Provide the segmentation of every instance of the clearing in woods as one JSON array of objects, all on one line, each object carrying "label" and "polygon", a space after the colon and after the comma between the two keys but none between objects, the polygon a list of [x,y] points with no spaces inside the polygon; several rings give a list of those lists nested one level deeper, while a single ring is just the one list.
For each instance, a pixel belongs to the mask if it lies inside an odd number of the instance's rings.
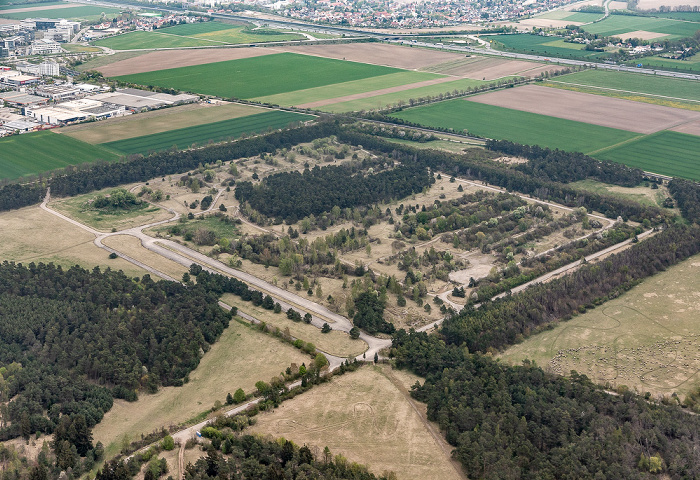
[{"label": "clearing in woods", "polygon": [[132,208],[98,209],[93,207],[92,203],[97,196],[108,196],[117,188],[129,188],[129,186],[105,189],[87,194],[63,198],[53,198],[49,207],[81,223],[100,231],[107,232],[114,228],[118,231],[173,217],[168,211],[144,202],[140,206]]},{"label": "clearing in woods", "polygon": [[249,431],[288,439],[300,445],[306,444],[319,456],[327,445],[333,455],[340,454],[352,461],[364,462],[375,475],[391,470],[402,480],[420,480],[428,478],[455,480],[463,478],[451,462],[450,455],[451,447],[446,446],[436,425],[429,424],[437,438],[433,437],[424,419],[425,405],[419,404],[408,398],[407,389],[421,378],[402,371],[394,371],[387,367],[370,366],[335,378],[329,383],[318,386],[303,395],[282,403],[278,409],[257,416],[257,423]]},{"label": "clearing in woods", "polygon": [[[114,249],[148,266],[168,275],[177,280],[181,279],[184,273],[188,272],[189,268],[166,258],[158,254],[147,249],[141,245],[141,241],[137,238],[129,235],[112,235],[101,241],[106,246]],[[150,274],[154,279],[154,275]]]},{"label": "clearing in woods", "polygon": [[271,55],[179,68],[115,77],[119,80],[142,85],[155,85],[163,87],[229,98],[234,97],[247,99],[340,83],[399,72],[394,68],[288,53],[280,53]]},{"label": "clearing in woods", "polygon": [[233,393],[240,387],[247,393],[253,393],[255,381],[268,381],[294,363],[298,365],[313,360],[292,346],[275,339],[233,319],[220,338],[202,358],[200,364],[189,376],[190,381],[181,387],[163,387],[155,394],[142,394],[137,402],[132,403],[116,399],[113,407],[95,428],[93,433],[95,442],[100,441],[104,444],[108,458],[119,452],[121,440],[126,436],[132,441],[147,433],[184,422],[212,408],[217,400],[224,403],[227,393]]},{"label": "clearing in woods", "polygon": [[95,122],[64,127],[60,129],[59,133],[68,135],[79,140],[93,144],[98,144],[159,133],[172,130],[242,117],[266,111],[258,107],[236,104],[213,105],[206,103],[194,103],[170,108],[154,110],[136,115],[115,118],[102,122]]},{"label": "clearing in woods", "polygon": [[625,385],[640,392],[669,395],[674,392],[686,393],[698,384],[700,337],[698,333],[700,325],[700,256],[697,255],[650,278],[621,296],[572,319],[561,323],[552,329],[532,336],[520,344],[509,348],[500,357],[511,364],[519,364],[526,359],[531,359],[544,369],[564,375],[573,370],[586,375],[597,383],[609,383],[616,386]]},{"label": "clearing in woods", "polygon": [[0,259],[11,261],[27,263],[52,262],[66,269],[76,264],[89,270],[97,266],[103,269],[108,267],[115,271],[122,270],[129,276],[141,276],[147,272],[120,258],[108,259],[108,252],[94,245],[94,235],[43,210],[38,206],[34,206],[0,213]]},{"label": "clearing in woods", "polygon": [[117,155],[99,146],[92,145],[70,137],[56,134],[50,131],[43,131],[10,136],[0,139],[0,151],[3,157],[0,163],[0,179],[14,180],[25,176],[47,172],[68,166],[99,160],[112,161],[118,159]]}]

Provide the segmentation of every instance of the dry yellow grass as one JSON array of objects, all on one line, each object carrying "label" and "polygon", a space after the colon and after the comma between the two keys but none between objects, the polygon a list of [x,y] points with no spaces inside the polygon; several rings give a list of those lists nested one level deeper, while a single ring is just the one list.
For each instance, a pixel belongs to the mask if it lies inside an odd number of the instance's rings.
[{"label": "dry yellow grass", "polygon": [[332,331],[328,333],[322,333],[317,327],[300,322],[294,322],[288,319],[284,313],[277,314],[256,306],[249,302],[242,301],[239,297],[231,294],[224,294],[221,300],[229,305],[238,307],[240,311],[281,330],[288,328],[291,336],[314,344],[318,349],[335,356],[346,358],[351,356],[355,357],[367,350],[367,345],[364,341],[351,339],[348,334],[338,331]]},{"label": "dry yellow grass", "polygon": [[385,372],[382,367],[369,366],[352,373],[334,378],[330,383],[319,386],[296,398],[282,403],[280,407],[272,412],[260,414],[256,425],[250,428],[253,432],[289,439],[300,445],[306,444],[320,454],[327,445],[333,454],[341,454],[351,461],[366,464],[372,472],[394,471],[401,480],[436,478],[450,480],[462,478],[451,462],[448,448],[443,449],[442,439],[433,425],[437,439],[429,432],[419,412],[405,396],[405,389],[419,378],[402,372],[393,372],[395,385],[390,378],[391,372]]},{"label": "dry yellow grass", "polygon": [[109,267],[113,270],[122,270],[129,276],[142,276],[145,271],[120,258],[116,259],[108,259],[108,252],[93,245],[94,235],[41,209],[37,206],[0,213],[0,258],[25,263],[52,262],[65,268],[78,264],[83,267],[90,269],[97,265],[103,268]]},{"label": "dry yellow grass", "polygon": [[188,268],[178,263],[172,261],[143,247],[139,239],[135,237],[127,235],[115,235],[107,237],[103,240],[103,244],[116,250],[146,265],[170,276],[176,279],[180,279],[184,273],[188,271]]},{"label": "dry yellow grass", "polygon": [[[93,199],[99,195],[108,195],[116,188],[109,188],[91,193],[72,197],[51,200],[50,207],[63,214],[81,223],[100,231],[107,232],[113,229],[120,230],[134,227],[169,218],[173,215],[165,210],[151,205],[147,205],[134,211],[124,210],[118,210],[106,212],[92,208],[90,204]],[[122,187],[128,190],[132,188],[132,184]]]},{"label": "dry yellow grass", "polygon": [[94,441],[100,441],[106,446],[108,455],[118,452],[120,440],[126,435],[132,440],[162,427],[183,422],[212,407],[217,400],[223,402],[227,394],[240,388],[249,393],[253,391],[255,382],[261,380],[268,381],[285,370],[292,363],[302,364],[310,361],[310,357],[291,346],[236,321],[232,321],[218,342],[205,354],[196,370],[190,374],[190,381],[182,387],[165,387],[153,395],[142,394],[135,404],[116,399],[114,406],[94,429]]},{"label": "dry yellow grass", "polygon": [[58,132],[92,144],[97,144],[136,137],[225,120],[241,117],[266,111],[257,107],[234,104],[214,105],[202,103],[192,104],[111,119],[103,121],[61,128]]},{"label": "dry yellow grass", "polygon": [[700,302],[700,256],[696,256],[648,279],[622,296],[559,325],[553,329],[540,333],[505,351],[501,358],[509,363],[517,364],[526,358],[532,359],[544,368],[560,374],[567,374],[573,369],[597,382],[628,386],[641,392],[656,394],[686,393],[698,384],[700,338],[698,334]]}]

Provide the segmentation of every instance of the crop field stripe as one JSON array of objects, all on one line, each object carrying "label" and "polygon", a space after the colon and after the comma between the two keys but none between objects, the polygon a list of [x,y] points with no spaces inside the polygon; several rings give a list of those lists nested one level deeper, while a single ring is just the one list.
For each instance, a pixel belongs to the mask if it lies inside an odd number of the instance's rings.
[{"label": "crop field stripe", "polygon": [[157,85],[163,87],[230,98],[234,97],[247,99],[340,83],[383,75],[403,71],[395,68],[289,53],[279,53],[250,58],[212,63],[202,65],[176,68],[116,77],[120,80],[141,85]]},{"label": "crop field stripe", "polygon": [[194,143],[200,144],[210,140],[219,141],[230,137],[234,138],[239,136],[243,133],[255,133],[263,131],[269,128],[280,128],[296,121],[304,121],[314,117],[295,113],[279,111],[270,111],[257,114],[206,124],[174,130],[102,144],[101,145],[124,154],[141,153],[166,149],[176,145],[180,148],[185,148]]},{"label": "crop field stripe", "polygon": [[441,93],[453,92],[455,90],[462,90],[490,83],[489,81],[466,79],[460,79],[458,80],[391,93],[344,102],[336,103],[322,107],[322,110],[335,113],[375,109],[376,108],[384,108],[387,104],[392,105],[401,100],[408,102],[411,98],[416,99],[430,95],[438,95]]},{"label": "crop field stripe", "polygon": [[72,165],[99,160],[111,161],[116,160],[118,156],[104,148],[92,145],[70,137],[47,131],[10,136],[0,139],[0,152],[2,152],[3,160],[0,164],[0,178],[13,180],[23,176],[45,172]]},{"label": "crop field stripe", "polygon": [[605,160],[613,161],[656,173],[687,178],[700,181],[700,136],[670,131],[664,131],[651,135],[645,136],[640,139],[594,155],[598,158]]},{"label": "crop field stripe", "polygon": [[0,0],[0,10],[9,10],[29,8],[42,7],[54,6],[63,5],[67,4],[64,2],[50,2],[34,3],[8,4]]},{"label": "crop field stripe", "polygon": [[611,15],[603,21],[581,27],[587,32],[607,36],[612,36],[640,30],[653,32],[678,37],[692,36],[698,30],[700,30],[700,23],[670,19],[665,19],[650,17],[642,17],[623,15]]},{"label": "crop field stripe", "polygon": [[153,32],[145,32],[137,31],[103,39],[91,43],[94,45],[106,47],[115,50],[131,50],[161,48],[169,48],[203,46],[210,46],[216,44],[206,40],[189,38],[181,36],[160,34]]},{"label": "crop field stripe", "polygon": [[408,71],[399,72],[329,85],[274,95],[255,98],[255,100],[267,103],[282,105],[300,105],[311,102],[342,97],[348,95],[363,93],[386,88],[396,87],[433,79],[444,78],[445,76],[431,73]]},{"label": "crop field stripe", "polygon": [[576,85],[584,85],[594,87],[652,95],[666,96],[679,99],[700,101],[700,81],[624,72],[602,71],[592,69],[561,76],[549,81]]},{"label": "crop field stripe", "polygon": [[537,114],[456,99],[405,110],[392,116],[423,125],[451,128],[458,132],[465,130],[480,136],[497,139],[505,139],[526,144],[533,144],[572,151],[577,151],[585,153],[616,144],[639,135],[632,132]]}]

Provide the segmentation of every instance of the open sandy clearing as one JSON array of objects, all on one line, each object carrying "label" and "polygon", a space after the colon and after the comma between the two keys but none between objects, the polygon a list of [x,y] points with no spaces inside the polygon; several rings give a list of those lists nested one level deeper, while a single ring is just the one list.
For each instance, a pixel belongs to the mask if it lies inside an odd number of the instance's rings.
[{"label": "open sandy clearing", "polygon": [[522,343],[507,349],[502,358],[509,363],[518,364],[525,358],[534,359],[540,366],[559,374],[568,374],[572,369],[600,383],[609,382],[614,385],[626,385],[641,392],[649,391],[653,394],[685,393],[698,385],[700,368],[700,336],[698,332],[700,305],[700,256],[697,255],[648,279],[620,297],[526,340]]},{"label": "open sandy clearing", "polygon": [[524,86],[471,97],[469,101],[534,113],[646,134],[649,134],[695,120],[700,119],[700,113],[663,106],[637,102],[533,85]]},{"label": "open sandy clearing", "polygon": [[632,38],[638,38],[644,40],[650,40],[662,37],[668,36],[668,34],[639,30],[625,33],[623,33],[615,36],[625,40]]},{"label": "open sandy clearing", "polygon": [[433,66],[427,70],[432,72],[480,80],[492,80],[506,76],[519,74],[518,73],[545,66],[545,64],[515,60],[511,60],[489,57],[470,57],[466,58],[462,57],[457,61],[447,62],[441,65]]},{"label": "open sandy clearing", "polygon": [[234,104],[214,105],[206,103],[197,103],[152,111],[140,114],[110,119],[104,121],[77,125],[61,128],[58,132],[92,144],[97,144],[137,137],[183,128],[237,118],[267,111],[257,107]]},{"label": "open sandy clearing", "polygon": [[308,103],[303,105],[299,105],[300,108],[316,108],[327,105],[343,102],[350,101],[372,97],[380,95],[398,92],[447,82],[454,81],[454,78],[450,77],[441,78],[410,84],[387,88],[378,90],[328,99]]},{"label": "open sandy clearing", "polygon": [[65,268],[78,264],[84,268],[91,269],[95,266],[99,266],[103,269],[109,267],[113,270],[122,270],[129,275],[142,275],[146,272],[122,259],[108,259],[108,252],[95,246],[93,235],[41,209],[37,205],[7,212],[0,213],[0,259],[5,260],[26,263],[52,262]]},{"label": "open sandy clearing", "polygon": [[188,268],[180,264],[167,259],[166,258],[143,247],[139,239],[135,237],[127,235],[114,235],[108,237],[103,240],[103,244],[120,252],[148,266],[177,279],[181,278],[184,273],[188,271]]},{"label": "open sandy clearing", "polygon": [[684,133],[700,136],[700,120],[694,120],[696,121],[689,122],[670,129],[671,130],[679,132]]},{"label": "open sandy clearing", "polygon": [[[372,472],[380,474],[384,471],[394,471],[399,479],[405,480],[433,478],[448,480],[461,478],[450,460],[449,453],[450,447],[443,448],[427,429],[419,413],[426,406],[407,400],[406,391],[418,378],[407,373],[379,367],[367,367],[334,379],[330,383],[319,386],[300,396],[285,402],[272,412],[259,414],[257,424],[250,429],[255,432],[289,439],[300,445],[306,444],[314,451],[320,454],[327,445],[332,454],[341,454],[350,460],[365,463]],[[437,436],[441,435],[433,424],[433,431]]]},{"label": "open sandy clearing", "polygon": [[116,76],[155,71],[172,68],[196,65],[268,55],[279,52],[270,48],[254,47],[247,47],[237,48],[228,48],[191,49],[175,50],[164,50],[151,52],[139,56],[118,61],[107,65],[96,67],[104,76]]},{"label": "open sandy clearing", "polygon": [[354,43],[352,44],[315,45],[308,45],[292,46],[279,49],[290,52],[358,62],[367,63],[405,69],[417,69],[464,57],[460,54],[436,51],[420,48],[414,48],[388,44],[368,43]]},{"label": "open sandy clearing", "polygon": [[227,394],[241,388],[248,393],[253,393],[254,383],[260,380],[268,381],[294,363],[299,365],[312,359],[291,346],[233,320],[220,338],[203,357],[198,367],[189,375],[190,381],[181,387],[163,387],[154,395],[142,394],[137,402],[131,403],[116,399],[113,407],[94,429],[95,442],[100,441],[106,446],[108,454],[115,454],[119,448],[116,444],[126,435],[132,440],[162,427],[183,422],[212,407],[217,400],[224,402]]}]

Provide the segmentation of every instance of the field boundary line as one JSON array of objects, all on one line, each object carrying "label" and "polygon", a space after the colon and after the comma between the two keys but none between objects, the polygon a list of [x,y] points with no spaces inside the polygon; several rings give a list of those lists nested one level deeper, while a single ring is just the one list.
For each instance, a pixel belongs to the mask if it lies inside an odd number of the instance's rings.
[{"label": "field boundary line", "polygon": [[654,134],[658,133],[660,132],[655,132],[651,134],[642,134],[636,137],[631,138],[615,144],[608,146],[586,153],[586,155],[590,156],[622,146],[627,144],[632,143]]},{"label": "field boundary line", "polygon": [[549,80],[550,83],[555,83],[580,87],[591,88],[595,89],[606,90],[623,93],[627,93],[646,96],[675,100],[685,101],[689,102],[700,103],[700,100],[689,99],[685,98],[675,97],[648,93],[633,91],[590,85],[573,83],[568,82],[564,82],[560,80]]}]

